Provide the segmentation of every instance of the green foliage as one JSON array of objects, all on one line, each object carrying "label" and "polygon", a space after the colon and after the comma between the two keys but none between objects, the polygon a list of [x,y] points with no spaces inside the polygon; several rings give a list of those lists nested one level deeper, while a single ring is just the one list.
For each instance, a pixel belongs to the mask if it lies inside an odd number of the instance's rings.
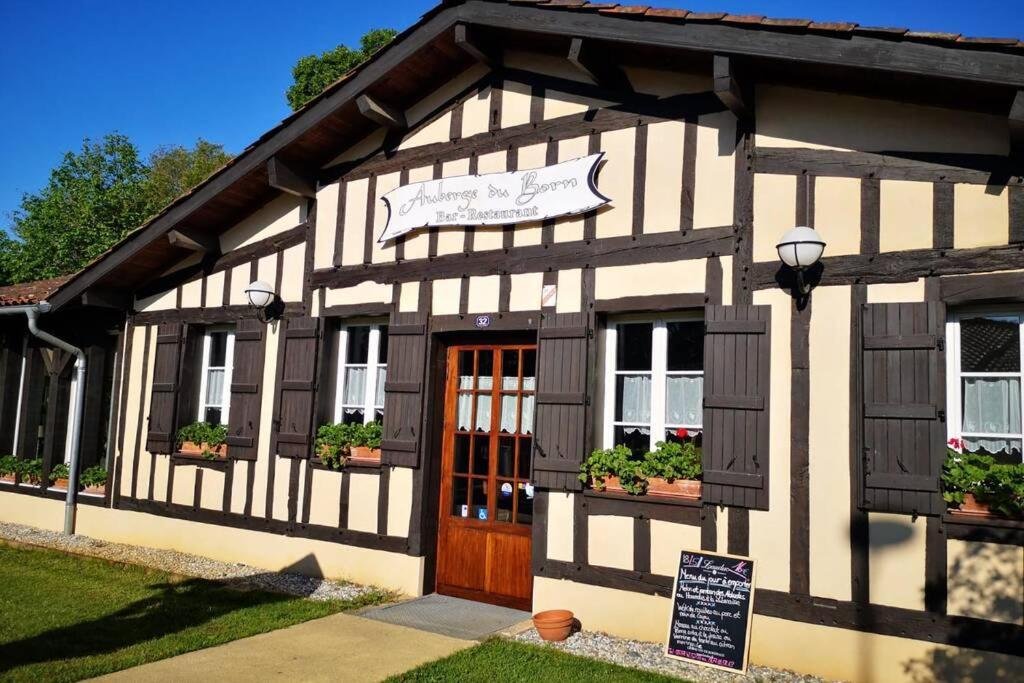
[{"label": "green foliage", "polygon": [[584,483],[591,482],[594,488],[603,490],[607,476],[618,476],[623,489],[633,495],[644,495],[648,486],[648,479],[656,477],[671,481],[677,479],[699,479],[702,473],[701,453],[691,441],[681,444],[674,442],[657,442],[656,450],[645,454],[642,458],[637,458],[627,446],[619,445],[612,449],[594,450],[581,467],[579,478]]},{"label": "green foliage", "polygon": [[140,158],[140,152],[127,136],[113,133],[98,141],[85,139],[80,150],[67,152],[57,167],[52,170],[47,184],[40,192],[23,194],[20,207],[11,214],[10,237],[0,229],[0,284],[56,277],[77,271],[145,222],[178,196],[201,181],[231,157],[219,146],[200,139],[191,150],[178,146],[160,148],[151,155],[148,165]]},{"label": "green foliage", "polygon": [[42,458],[35,458],[33,459],[20,459],[17,463],[17,473],[23,482],[34,483],[38,483],[42,477]]},{"label": "green foliage", "polygon": [[1024,517],[1024,463],[1010,464],[998,463],[992,456],[980,454],[961,453],[948,448],[942,476],[943,497],[946,502],[957,505],[963,502],[965,493],[972,493],[979,502],[987,504],[992,511],[1010,517]]},{"label": "green foliage", "polygon": [[52,466],[49,476],[50,483],[54,483],[59,479],[68,479],[70,476],[70,470],[68,465],[64,463],[60,463]]},{"label": "green foliage", "polygon": [[659,477],[671,481],[677,479],[691,480],[700,478],[702,471],[701,454],[691,440],[681,444],[677,442],[656,442],[656,450],[646,454],[642,466],[643,474],[648,477]]},{"label": "green foliage", "polygon": [[6,455],[4,456],[0,456],[0,476],[13,475],[19,471],[19,459],[13,455]]},{"label": "green foliage", "polygon": [[105,486],[107,480],[108,474],[105,468],[101,465],[95,465],[86,469],[80,473],[79,482],[83,487],[100,487]]},{"label": "green foliage", "polygon": [[152,213],[157,213],[174,200],[202,182],[215,171],[231,160],[232,155],[226,152],[222,145],[212,143],[199,138],[192,149],[179,145],[158,147],[150,156],[148,178],[145,191],[147,204]]},{"label": "green foliage", "polygon": [[202,454],[204,458],[214,459],[218,456],[212,450],[225,443],[227,435],[227,427],[223,425],[216,425],[206,422],[200,421],[182,427],[177,431],[175,436],[177,449],[186,441],[202,446]]},{"label": "green foliage", "polygon": [[342,469],[345,464],[345,460],[350,454],[352,447],[367,447],[375,449],[380,447],[382,435],[382,425],[378,422],[372,422],[364,425],[356,423],[349,424],[341,423],[321,425],[318,429],[315,444],[316,450],[324,464],[336,470]]},{"label": "green foliage", "polygon": [[371,29],[360,38],[360,49],[354,49],[341,45],[317,55],[308,55],[300,58],[292,69],[293,83],[286,92],[286,98],[293,111],[299,109],[329,86],[393,39],[398,32],[392,29]]}]

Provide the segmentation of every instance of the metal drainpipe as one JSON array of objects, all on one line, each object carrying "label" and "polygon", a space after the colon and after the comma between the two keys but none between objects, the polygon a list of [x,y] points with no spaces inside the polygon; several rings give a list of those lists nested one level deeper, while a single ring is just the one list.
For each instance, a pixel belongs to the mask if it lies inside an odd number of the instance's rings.
[{"label": "metal drainpipe", "polygon": [[39,314],[48,312],[51,308],[49,302],[43,301],[35,305],[0,308],[0,315],[24,313],[27,318],[30,333],[52,346],[57,347],[76,356],[76,386],[72,413],[71,460],[69,467],[69,478],[65,506],[64,535],[74,535],[76,515],[80,439],[86,371],[86,357],[82,350],[37,327]]}]

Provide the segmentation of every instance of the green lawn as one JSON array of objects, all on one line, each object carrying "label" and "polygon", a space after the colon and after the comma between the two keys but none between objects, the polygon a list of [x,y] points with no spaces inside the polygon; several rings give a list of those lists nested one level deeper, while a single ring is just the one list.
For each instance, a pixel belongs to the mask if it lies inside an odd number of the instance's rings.
[{"label": "green lawn", "polygon": [[413,681],[466,682],[492,683],[496,681],[534,683],[539,681],[577,683],[581,681],[664,683],[680,683],[677,679],[572,655],[556,650],[513,641],[494,639],[469,649],[463,650],[443,659],[432,662],[390,679],[392,683]]},{"label": "green lawn", "polygon": [[374,592],[356,601],[314,601],[255,590],[233,589],[213,581],[176,577],[162,572],[46,550],[0,545],[0,681],[75,681],[288,626],[386,599],[388,595]]}]

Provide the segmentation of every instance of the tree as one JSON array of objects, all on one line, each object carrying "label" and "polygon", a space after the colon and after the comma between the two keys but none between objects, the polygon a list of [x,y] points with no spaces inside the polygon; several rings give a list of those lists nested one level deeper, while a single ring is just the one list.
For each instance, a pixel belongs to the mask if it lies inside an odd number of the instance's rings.
[{"label": "tree", "polygon": [[0,283],[21,282],[64,275],[77,271],[157,213],[177,197],[202,181],[232,157],[221,146],[199,139],[191,150],[181,146],[164,146],[153,152],[147,165],[130,139],[117,133],[107,135],[99,143],[86,139],[79,151],[66,153],[59,166],[52,171],[47,186],[37,193],[25,193],[19,209],[12,213],[11,237],[0,232]]},{"label": "tree", "polygon": [[392,29],[371,29],[360,38],[360,49],[354,49],[342,45],[318,55],[314,54],[301,57],[292,69],[293,83],[286,92],[287,101],[294,111],[299,109],[346,73],[363,62],[375,52],[391,41],[398,33]]},{"label": "tree", "polygon": [[191,150],[179,145],[158,147],[151,155],[149,161],[149,174],[147,186],[147,202],[154,215],[175,199],[200,183],[229,161],[233,157],[220,145],[199,138]]},{"label": "tree", "polygon": [[139,157],[138,150],[127,137],[116,133],[107,135],[99,143],[86,138],[79,152],[67,152],[58,167],[51,172],[48,184],[37,194],[25,193],[19,209],[13,211],[11,232],[15,237],[0,245],[3,250],[4,274],[12,283],[59,276],[79,269],[121,238],[127,231],[141,224],[151,214],[146,197],[147,167]]}]

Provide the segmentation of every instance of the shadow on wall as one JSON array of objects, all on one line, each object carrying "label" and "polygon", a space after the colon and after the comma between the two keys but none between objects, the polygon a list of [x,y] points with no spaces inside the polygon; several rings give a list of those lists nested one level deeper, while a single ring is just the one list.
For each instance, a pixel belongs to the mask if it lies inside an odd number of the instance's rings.
[{"label": "shadow on wall", "polygon": [[902,665],[906,678],[914,683],[979,683],[1021,681],[1024,671],[1019,658],[1006,655],[994,655],[982,656],[976,652],[964,651],[957,651],[935,648],[919,659],[912,659]]}]

